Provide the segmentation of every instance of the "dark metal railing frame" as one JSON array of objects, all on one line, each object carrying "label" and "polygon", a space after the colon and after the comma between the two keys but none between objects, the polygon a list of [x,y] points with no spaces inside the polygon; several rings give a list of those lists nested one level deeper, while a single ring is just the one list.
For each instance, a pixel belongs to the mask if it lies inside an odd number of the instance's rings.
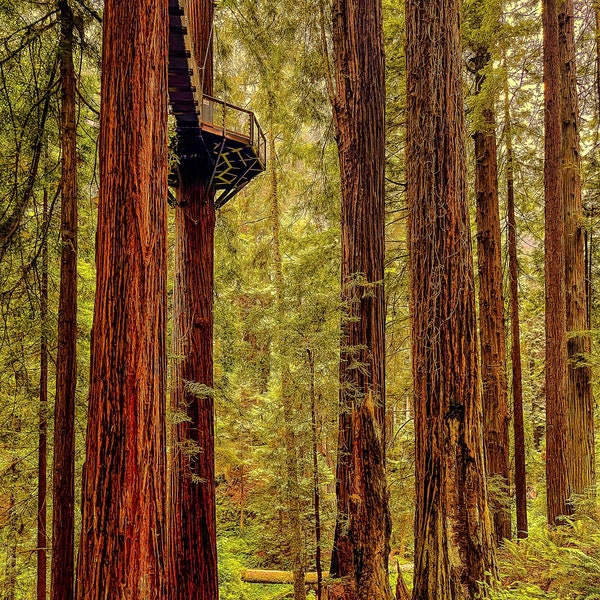
[{"label": "dark metal railing frame", "polygon": [[[246,137],[251,145],[257,150],[258,157],[263,166],[266,165],[266,137],[262,130],[254,113],[247,109],[226,102],[208,95],[203,95],[202,98],[200,111],[200,119],[202,123],[221,129],[224,136],[228,133]],[[236,129],[231,129],[227,127],[227,119],[226,117],[228,109],[240,113],[246,114],[248,119],[248,135],[241,132]],[[206,99],[213,105],[221,106],[223,115],[222,124],[215,122],[215,118],[204,120],[204,103]]]}]

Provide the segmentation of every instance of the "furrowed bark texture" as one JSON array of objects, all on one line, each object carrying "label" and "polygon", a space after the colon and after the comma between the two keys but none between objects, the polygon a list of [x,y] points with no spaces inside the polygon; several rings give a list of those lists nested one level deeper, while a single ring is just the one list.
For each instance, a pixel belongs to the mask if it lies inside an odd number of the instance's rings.
[{"label": "furrowed bark texture", "polygon": [[380,0],[336,0],[333,4],[333,35],[337,96],[333,105],[341,175],[342,201],[342,298],[345,308],[342,329],[340,373],[340,404],[337,476],[337,516],[331,570],[334,577],[343,577],[341,598],[375,600],[392,598],[388,578],[390,521],[385,469],[385,359],[384,336],[385,315],[383,282],[384,272],[384,180],[385,163],[384,138],[385,88],[382,31],[382,12]]},{"label": "furrowed bark texture", "polygon": [[100,142],[100,188],[97,245],[97,286],[92,341],[91,377],[82,503],[82,540],[79,554],[77,596],[81,600],[124,598],[131,600],[165,599],[165,518],[166,462],[165,458],[166,366],[166,218],[167,170],[167,30],[169,21],[166,0],[149,3],[142,0],[109,0],[105,3],[104,24],[102,98]]},{"label": "furrowed bark texture", "polygon": [[467,600],[479,592],[479,582],[496,573],[485,477],[481,394],[479,388],[474,283],[466,183],[466,152],[462,92],[459,4],[456,0],[408,0],[406,7],[407,35],[407,96],[408,100],[407,173],[409,216],[408,238],[410,255],[413,373],[415,401],[416,467],[415,563],[413,600]]},{"label": "furrowed bark texture", "polygon": [[[171,408],[176,413],[186,414],[186,419],[174,425],[172,440],[173,461],[171,468],[169,497],[170,517],[170,545],[174,568],[170,591],[174,600],[218,600],[214,447],[214,400],[211,391],[213,384],[213,329],[214,237],[215,219],[214,192],[208,189],[211,172],[207,159],[182,157],[179,167],[180,178],[176,216],[175,269],[172,346],[174,358],[172,369]],[[196,65],[201,69],[203,92],[211,95],[213,89],[211,29],[213,20],[213,0],[192,0],[184,3]],[[206,387],[195,390],[193,383]]]},{"label": "furrowed bark texture", "polygon": [[172,373],[171,406],[175,413],[186,414],[186,420],[177,419],[173,434],[173,460],[171,470],[170,506],[171,544],[175,568],[175,577],[172,582],[174,598],[184,600],[191,598],[214,600],[218,598],[215,495],[214,449],[214,400],[208,389],[194,389],[194,383],[213,388],[213,271],[215,211],[213,194],[207,190],[207,181],[200,166],[195,159],[181,159],[176,218],[176,258],[174,291],[172,349],[175,356]]},{"label": "furrowed bark texture", "polygon": [[[474,61],[477,66],[475,77],[475,91],[476,95],[487,94],[479,118],[480,126],[473,136],[475,145],[476,177],[475,181],[479,286],[479,317],[481,346],[482,394],[484,421],[484,438],[488,475],[498,477],[504,486],[507,494],[510,486],[509,437],[509,417],[506,371],[506,356],[504,316],[503,281],[501,258],[501,236],[498,192],[497,153],[495,132],[496,122],[493,104],[494,98],[487,92],[482,90],[485,80],[484,70],[492,58],[486,48],[479,46]],[[496,543],[511,537],[511,520],[509,507],[502,504],[493,506],[492,514]]]},{"label": "furrowed bark texture", "polygon": [[567,378],[567,422],[569,434],[569,454],[567,462],[569,485],[572,493],[581,494],[595,484],[594,417],[594,403],[591,384],[591,366],[589,360],[591,349],[588,320],[584,244],[585,232],[581,193],[578,97],[576,75],[573,6],[573,0],[564,0],[560,5],[558,13],[561,79],[562,145],[562,174],[565,238],[565,282],[568,373]]},{"label": "furrowed bark texture", "polygon": [[566,327],[565,261],[564,208],[562,178],[561,83],[559,41],[559,30],[556,0],[543,0],[542,13],[544,40],[545,156],[544,176],[545,186],[545,284],[546,306],[545,324],[546,330],[546,452],[547,514],[548,522],[554,524],[561,515],[568,515],[572,510],[568,502],[571,492],[568,480],[567,461],[569,447],[567,424],[567,350]]},{"label": "furrowed bark texture", "polygon": [[77,327],[77,201],[78,194],[77,163],[76,85],[73,57],[74,18],[68,0],[59,0],[61,26],[60,51],[61,114],[60,119],[61,149],[61,264],[56,371],[56,385],[54,429],[52,555],[51,576],[51,599],[56,600],[71,600],[74,595],[75,567],[74,530],[75,490],[75,402],[77,371],[76,355]]},{"label": "furrowed bark texture", "polygon": [[506,153],[506,167],[508,238],[511,328],[511,336],[512,344],[511,349],[514,439],[515,487],[517,527],[517,538],[527,538],[528,532],[525,444],[525,437],[523,407],[522,371],[520,337],[518,282],[517,231],[516,226],[514,192],[514,161],[508,85],[508,79],[504,78],[504,86]]},{"label": "furrowed bark texture", "polygon": [[40,313],[41,329],[40,352],[40,390],[39,423],[38,472],[38,503],[37,526],[37,567],[36,596],[37,600],[46,600],[47,578],[47,430],[48,408],[48,270],[48,248],[47,231],[49,219],[48,214],[48,194],[44,189],[43,202],[43,224],[44,238],[42,244],[42,260],[40,288]]}]

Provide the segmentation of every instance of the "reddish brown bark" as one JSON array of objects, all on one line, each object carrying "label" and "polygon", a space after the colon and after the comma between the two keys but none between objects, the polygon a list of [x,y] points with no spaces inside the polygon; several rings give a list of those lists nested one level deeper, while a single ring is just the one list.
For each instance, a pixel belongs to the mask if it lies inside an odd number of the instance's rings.
[{"label": "reddish brown bark", "polygon": [[165,492],[166,488],[165,442],[166,382],[166,208],[167,186],[167,31],[169,20],[166,0],[151,3],[141,0],[109,0],[105,3],[101,103],[102,107],[100,138],[100,182],[97,248],[97,283],[91,353],[90,393],[82,499],[82,536],[78,566],[77,597],[81,600],[124,598],[131,600],[166,600]]},{"label": "reddish brown bark", "polygon": [[357,598],[375,600],[392,598],[388,578],[388,563],[390,524],[385,468],[385,358],[384,337],[385,315],[383,279],[384,275],[384,257],[385,87],[382,30],[382,10],[380,0],[336,0],[333,4],[333,30],[336,92],[334,114],[340,166],[342,197],[342,297],[345,313],[343,317],[340,368],[340,403],[337,475],[337,516],[331,567],[332,577],[343,578],[341,592],[346,600]]},{"label": "reddish brown bark", "polygon": [[[497,159],[495,128],[494,98],[486,91],[482,91],[485,81],[484,70],[491,60],[488,50],[480,45],[473,60],[475,67],[475,94],[481,97],[485,93],[477,122],[479,130],[474,133],[476,178],[475,182],[479,287],[479,314],[482,380],[482,397],[484,420],[484,438],[488,475],[499,478],[508,494],[510,484],[509,441],[509,417],[506,372],[506,356],[504,316],[503,281],[501,258],[501,237],[498,192]],[[511,521],[509,508],[506,504],[500,503],[492,507],[493,525],[497,544],[511,537]]]},{"label": "reddish brown bark", "polygon": [[[213,259],[215,212],[212,194],[206,190],[207,179],[201,176],[202,170],[196,161],[183,159],[180,165],[181,177],[178,190],[178,206],[176,216],[176,254],[172,345],[175,358],[172,373],[171,405],[176,414],[181,414],[173,433],[173,458],[171,470],[170,505],[171,540],[175,571],[172,594],[175,599],[195,598],[216,600],[218,596],[216,536],[214,453],[214,404],[212,395],[213,375],[212,345],[213,335]],[[198,384],[206,387],[194,389]]]},{"label": "reddish brown bark", "polygon": [[37,567],[36,596],[37,600],[46,600],[47,576],[47,428],[48,406],[48,265],[48,243],[47,239],[48,215],[48,194],[44,189],[43,202],[43,236],[41,256],[42,260],[40,283],[40,315],[41,329],[40,352],[40,392],[39,425],[38,468],[38,502],[37,525]]},{"label": "reddish brown bark", "polygon": [[[177,194],[178,206],[176,216],[176,255],[174,293],[172,346],[175,358],[172,367],[171,406],[177,417],[172,438],[172,460],[169,495],[170,515],[170,543],[174,570],[169,597],[175,600],[218,600],[216,529],[214,446],[213,355],[214,229],[215,223],[214,192],[208,189],[211,173],[208,157],[198,158],[182,157],[179,167],[180,179]],[[188,21],[188,32],[192,40],[195,62],[200,70],[204,93],[211,94],[213,85],[211,36],[213,16],[213,0],[194,0],[186,3],[185,8]]]},{"label": "reddish brown bark", "polygon": [[567,395],[569,442],[569,454],[567,462],[569,484],[571,493],[581,494],[595,485],[594,416],[594,402],[592,393],[590,356],[591,350],[591,341],[588,331],[587,301],[584,244],[585,232],[581,192],[578,91],[576,77],[573,5],[573,0],[565,0],[560,3],[558,14],[561,77],[562,169],[562,180],[564,211],[566,318],[568,370],[567,383]]},{"label": "reddish brown bark", "polygon": [[546,331],[546,467],[547,489],[547,516],[549,524],[556,523],[560,515],[568,515],[572,510],[568,502],[570,494],[567,471],[568,442],[567,435],[567,359],[565,269],[564,209],[562,182],[561,82],[559,39],[559,30],[556,0],[543,0],[542,9],[544,40],[545,156],[544,176],[545,186],[545,245]]},{"label": "reddish brown bark", "polygon": [[77,200],[78,193],[77,162],[76,89],[73,56],[73,43],[74,21],[72,10],[67,0],[59,0],[61,26],[60,49],[61,114],[60,121],[61,149],[61,265],[56,373],[56,385],[54,431],[52,561],[51,570],[51,599],[56,600],[71,600],[74,594],[74,560],[75,408],[77,369],[76,357],[77,323]]},{"label": "reddish brown bark", "polygon": [[481,394],[479,387],[473,262],[472,258],[466,181],[467,175],[458,0],[408,0],[406,7],[407,37],[407,184],[409,215],[408,232],[411,280],[412,355],[415,404],[416,466],[415,562],[413,596],[415,600],[464,600],[477,596],[480,582],[495,574],[495,554],[486,492]]},{"label": "reddish brown bark", "polygon": [[510,296],[511,334],[512,345],[511,350],[513,409],[514,444],[516,514],[517,520],[517,538],[527,538],[528,532],[525,439],[523,405],[522,372],[520,335],[518,280],[517,232],[515,214],[514,181],[514,162],[508,88],[508,77],[504,82],[506,161],[507,205]]}]

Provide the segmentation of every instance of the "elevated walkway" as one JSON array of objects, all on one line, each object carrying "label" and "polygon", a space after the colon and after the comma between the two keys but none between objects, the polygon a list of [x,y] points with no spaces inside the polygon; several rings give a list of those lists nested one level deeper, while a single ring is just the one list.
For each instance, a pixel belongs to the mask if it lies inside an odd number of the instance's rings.
[{"label": "elevated walkway", "polygon": [[266,168],[266,139],[253,112],[202,94],[202,82],[199,68],[193,57],[192,45],[187,29],[186,0],[169,0],[170,31],[169,36],[169,97],[171,109],[176,121],[177,142],[176,153],[181,158],[200,158],[209,166],[206,175],[217,193],[215,200],[216,209],[222,206]]}]

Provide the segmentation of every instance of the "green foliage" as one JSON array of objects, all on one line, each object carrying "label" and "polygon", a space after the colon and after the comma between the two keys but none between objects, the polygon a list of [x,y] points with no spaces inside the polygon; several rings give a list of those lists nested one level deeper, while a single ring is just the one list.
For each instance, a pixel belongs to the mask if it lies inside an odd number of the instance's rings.
[{"label": "green foliage", "polygon": [[598,513],[590,514],[579,513],[566,524],[552,529],[547,527],[542,518],[532,525],[528,539],[517,541],[506,541],[500,552],[500,563],[501,579],[492,591],[491,598],[495,600],[515,600],[523,598],[546,598],[560,600],[592,600],[600,595],[600,522]]},{"label": "green foliage", "polygon": [[293,586],[277,584],[273,585],[250,584],[242,582],[241,575],[243,570],[249,568],[254,560],[252,549],[254,544],[243,536],[229,537],[220,536],[218,544],[219,568],[219,596],[221,600],[279,600],[287,595],[293,590]]}]

